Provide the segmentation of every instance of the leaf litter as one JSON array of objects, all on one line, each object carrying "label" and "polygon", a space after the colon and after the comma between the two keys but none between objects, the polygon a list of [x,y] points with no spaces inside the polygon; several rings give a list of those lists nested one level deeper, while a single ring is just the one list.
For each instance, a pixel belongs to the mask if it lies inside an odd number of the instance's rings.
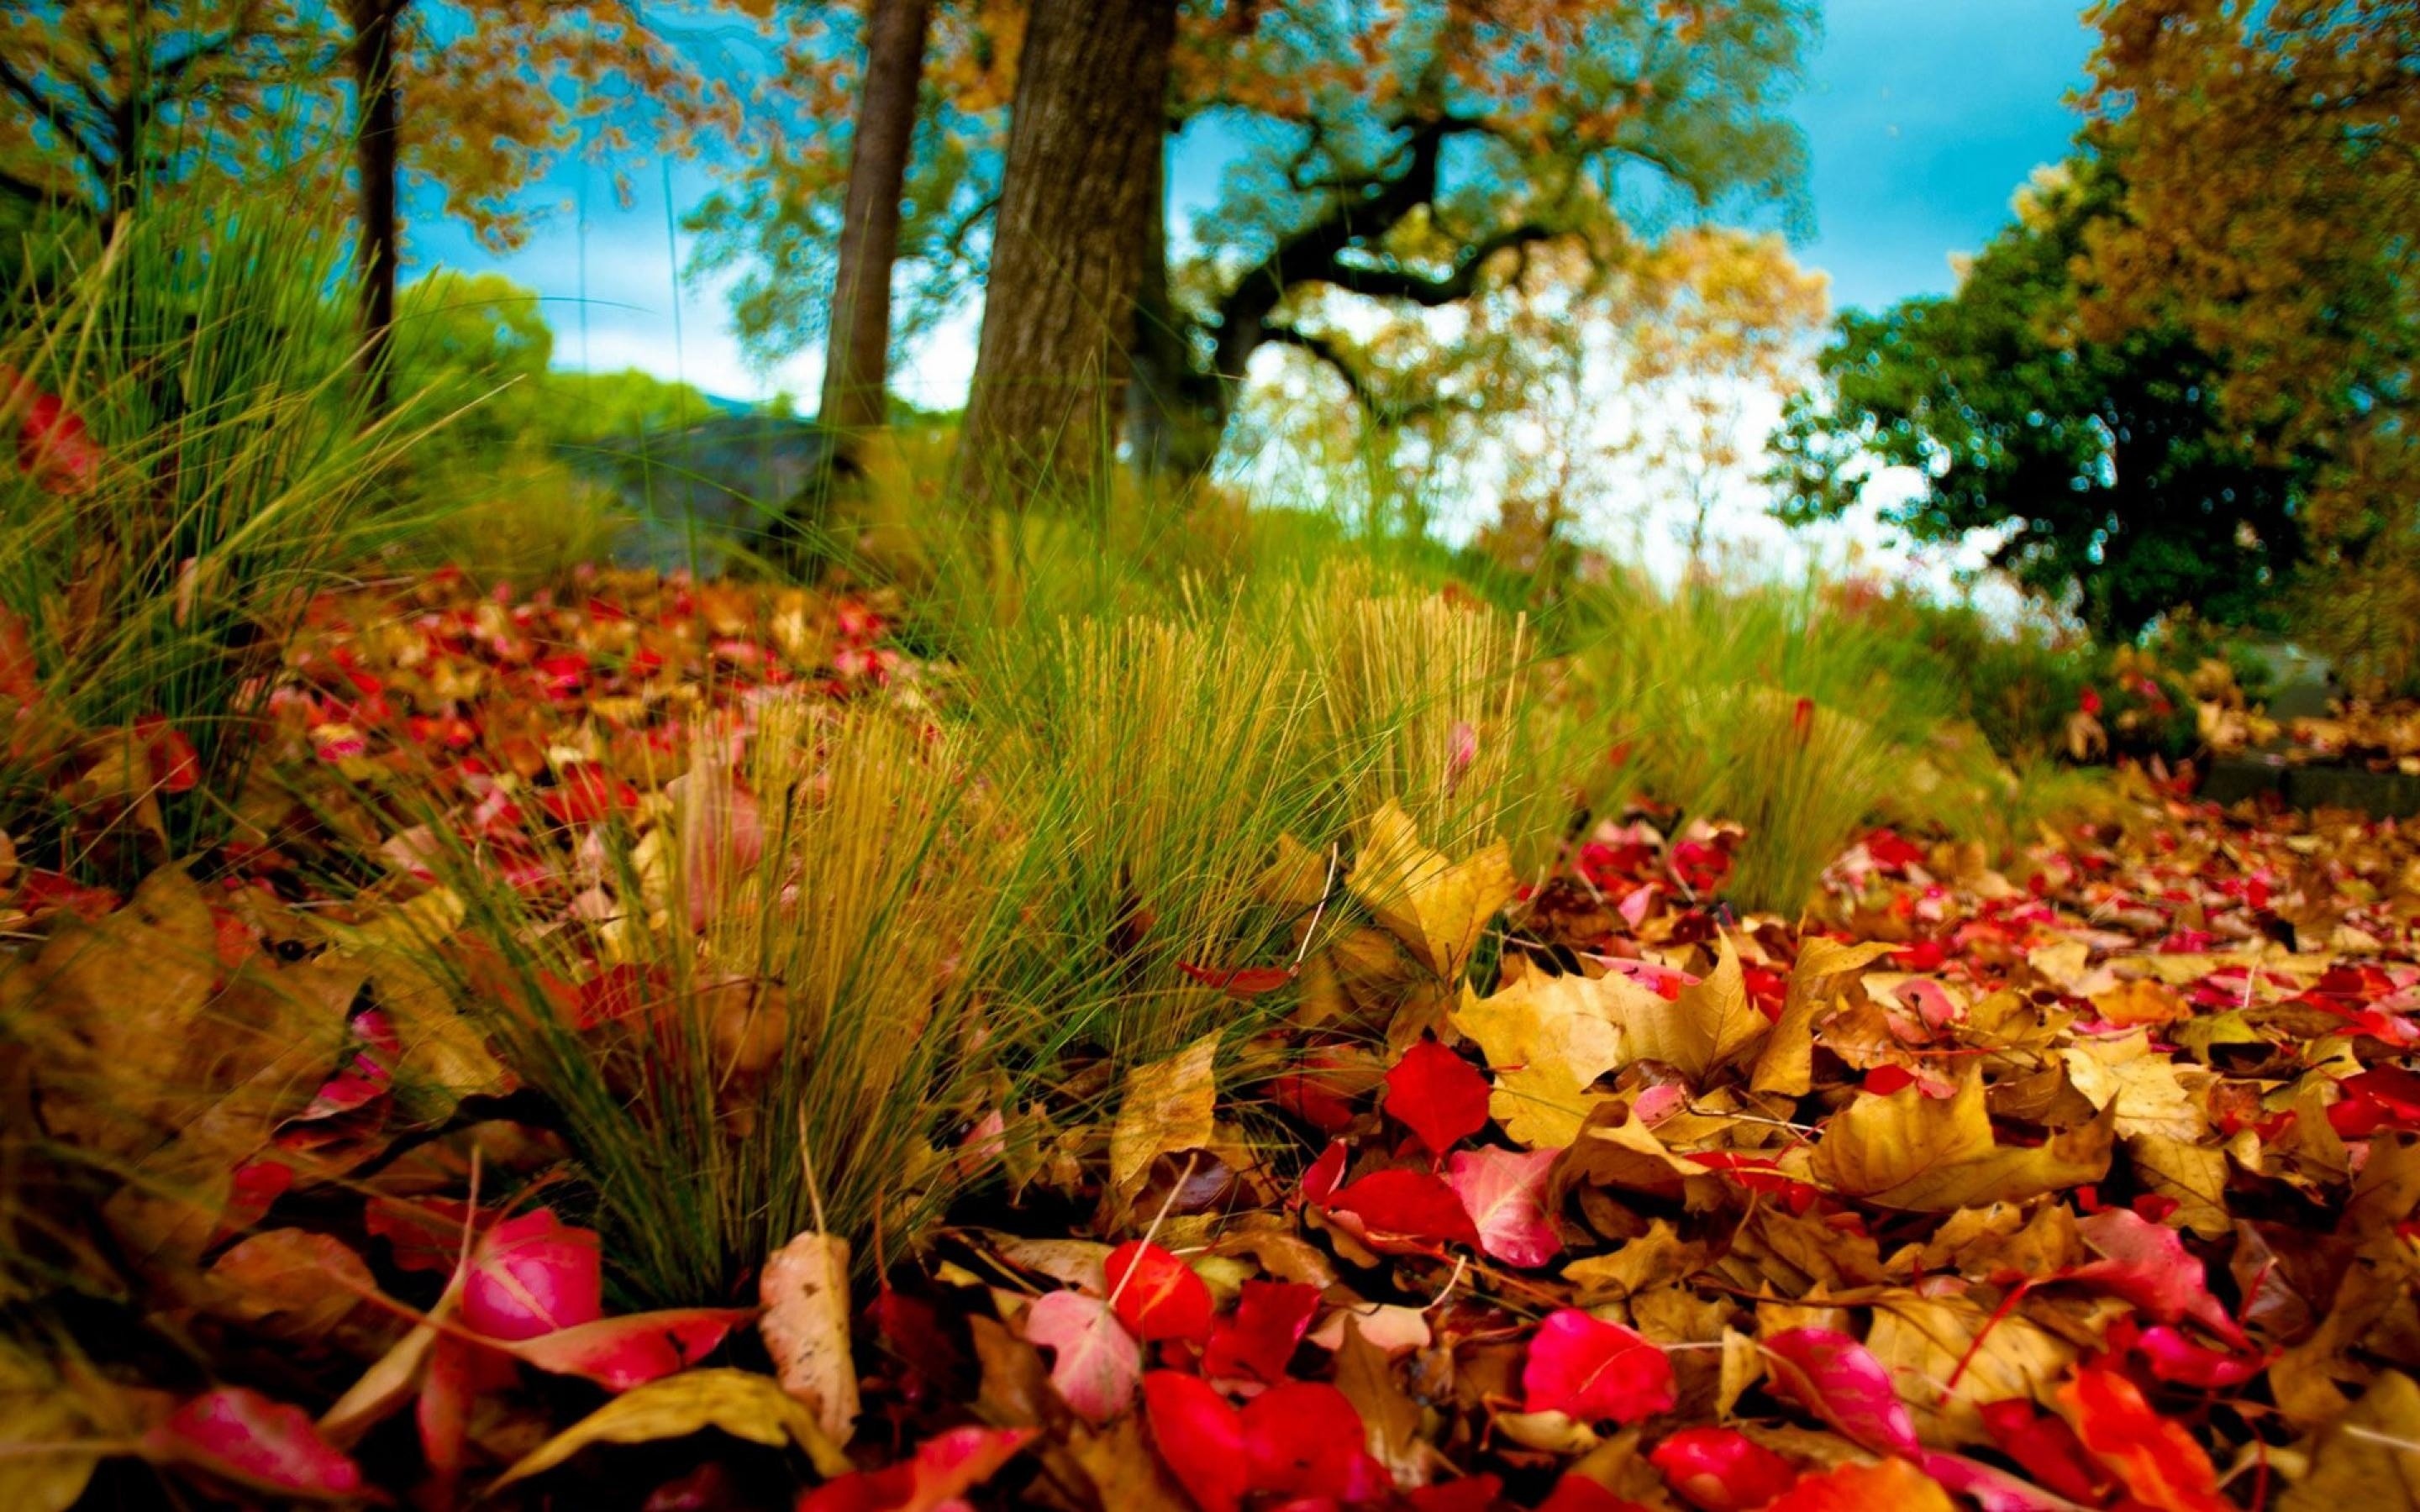
[{"label": "leaf litter", "polygon": [[[486,864],[566,919],[599,901],[589,838],[610,825],[663,833],[662,864],[697,872],[752,854],[768,821],[706,741],[738,736],[767,694],[922,706],[930,672],[890,647],[880,606],[667,581],[597,579],[584,600],[481,595],[441,577],[389,601],[329,599],[270,701],[273,767],[307,780],[245,795],[254,837],[114,893],[26,863],[2,901],[24,940],[5,972],[14,1098],[54,1154],[17,1196],[11,1304],[79,1292],[202,1346],[209,1375],[12,1337],[0,1360],[0,1488],[11,1506],[65,1507],[132,1458],[218,1497],[360,1501],[391,1485],[423,1503],[573,1494],[594,1505],[1569,1508],[2119,1510],[2410,1504],[2420,1482],[2419,850],[2402,826],[2334,815],[2223,814],[2133,773],[2109,816],[2049,834],[2005,863],[1878,829],[1839,857],[1804,921],[1723,909],[1726,834],[1608,822],[1575,839],[1551,874],[1523,883],[1500,846],[1445,856],[1392,804],[1366,816],[1339,859],[1272,857],[1328,925],[1288,959],[1188,961],[1181,973],[1233,1003],[1232,1024],[1052,1108],[996,1107],[950,1158],[978,1169],[952,1226],[892,1235],[853,1293],[849,1245],[817,1230],[766,1257],[750,1291],[656,1312],[618,1305],[604,1236],[571,1216],[580,1182],[504,1055],[414,962],[479,949],[415,829],[375,796],[406,776],[431,781]],[[552,989],[571,1020],[614,1034],[650,1012],[645,971],[606,960]],[[381,850],[395,876],[356,899],[323,892],[312,835],[332,829]],[[754,1057],[744,1018],[718,1043]]]}]

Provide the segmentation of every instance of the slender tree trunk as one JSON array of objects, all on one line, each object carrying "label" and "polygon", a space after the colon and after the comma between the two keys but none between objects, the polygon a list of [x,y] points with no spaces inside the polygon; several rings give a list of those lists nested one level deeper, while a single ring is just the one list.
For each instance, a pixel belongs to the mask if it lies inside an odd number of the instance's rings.
[{"label": "slender tree trunk", "polygon": [[351,31],[350,59],[357,97],[356,151],[361,200],[360,305],[362,334],[360,368],[372,415],[384,415],[392,402],[391,347],[399,266],[398,154],[401,101],[395,70],[396,32],[409,0],[348,0]]},{"label": "slender tree trunk", "polygon": [[1068,501],[1082,497],[1113,440],[1127,374],[1140,276],[1143,206],[1158,189],[1168,68],[1178,0],[1033,0],[1023,45],[976,366],[959,454],[959,486],[970,500],[1020,506],[1037,491]]},{"label": "slender tree trunk", "polygon": [[929,12],[929,0],[873,0],[867,14],[866,55],[841,236],[819,415],[841,456],[852,455],[855,438],[884,424],[887,417],[886,385],[891,327],[891,284],[897,250],[906,175],[915,124]]}]

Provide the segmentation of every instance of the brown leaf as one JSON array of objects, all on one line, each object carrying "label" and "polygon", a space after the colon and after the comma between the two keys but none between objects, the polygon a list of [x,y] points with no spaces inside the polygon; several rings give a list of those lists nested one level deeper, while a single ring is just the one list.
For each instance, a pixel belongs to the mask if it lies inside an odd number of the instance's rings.
[{"label": "brown leaf", "polygon": [[2312,1445],[2311,1473],[2278,1499],[2279,1512],[2340,1512],[2358,1507],[2420,1506],[2420,1387],[2400,1372],[2388,1372],[2373,1382],[2360,1400],[2319,1434]]},{"label": "brown leaf", "polygon": [[493,1483],[492,1490],[547,1472],[591,1444],[644,1443],[685,1437],[708,1427],[772,1448],[797,1443],[826,1477],[847,1473],[854,1468],[845,1453],[821,1431],[813,1413],[768,1377],[735,1369],[711,1368],[684,1371],[634,1388],[612,1399],[514,1464]]},{"label": "brown leaf", "polygon": [[1800,1097],[1811,1090],[1813,1031],[1816,1021],[1829,1007],[1841,979],[1885,956],[1893,947],[1881,940],[1849,945],[1822,935],[1803,940],[1788,982],[1783,1010],[1757,1059],[1750,1084],[1755,1092]]},{"label": "brown leaf", "polygon": [[1735,946],[1726,935],[1714,969],[1669,1001],[1653,993],[1628,1005],[1621,1019],[1625,1057],[1657,1061],[1680,1071],[1693,1086],[1701,1087],[1715,1071],[1732,1061],[1770,1032],[1771,1025],[1750,1000]]},{"label": "brown leaf", "polygon": [[1214,1062],[1221,1034],[1213,1030],[1171,1057],[1137,1067],[1127,1073],[1123,1099],[1111,1131],[1109,1157],[1112,1188],[1123,1202],[1142,1186],[1154,1161],[1161,1155],[1206,1148],[1214,1142],[1216,1090]]},{"label": "brown leaf", "polygon": [[1335,1383],[1358,1412],[1365,1428],[1368,1451],[1390,1473],[1399,1488],[1413,1488],[1428,1484],[1435,1455],[1421,1434],[1421,1410],[1395,1381],[1389,1352],[1366,1339],[1357,1322],[1348,1319],[1344,1325],[1342,1344],[1336,1353]]}]

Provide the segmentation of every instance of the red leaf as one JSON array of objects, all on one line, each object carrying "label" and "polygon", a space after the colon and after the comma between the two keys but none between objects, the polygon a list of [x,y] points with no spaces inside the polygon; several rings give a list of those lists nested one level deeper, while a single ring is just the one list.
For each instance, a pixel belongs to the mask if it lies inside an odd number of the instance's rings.
[{"label": "red leaf", "polygon": [[1610,1419],[1624,1425],[1669,1409],[1675,1398],[1673,1370],[1663,1350],[1632,1330],[1596,1319],[1578,1309],[1563,1308],[1548,1315],[1532,1337],[1523,1373],[1526,1412],[1556,1411],[1584,1423]]},{"label": "red leaf", "polygon": [[1382,1248],[1387,1237],[1424,1243],[1459,1242],[1477,1245],[1480,1237],[1455,1191],[1431,1172],[1408,1169],[1378,1170],[1347,1185],[1331,1197],[1326,1206],[1359,1218]]},{"label": "red leaf", "polygon": [[1898,1395],[1888,1369],[1865,1347],[1843,1333],[1819,1328],[1799,1328],[1762,1340],[1762,1351],[1775,1368],[1776,1382],[1847,1438],[1876,1453],[1915,1455],[1919,1447],[1913,1412]]},{"label": "red leaf", "polygon": [[1595,1481],[1575,1472],[1567,1472],[1559,1479],[1545,1500],[1537,1504],[1536,1512],[1647,1512],[1639,1504],[1621,1497]]},{"label": "red leaf", "polygon": [[1200,1276],[1178,1257],[1158,1245],[1132,1241],[1112,1250],[1105,1263],[1105,1277],[1116,1315],[1128,1331],[1146,1343],[1170,1339],[1204,1340],[1210,1333],[1215,1302]]},{"label": "red leaf", "polygon": [[616,1393],[689,1368],[718,1347],[729,1331],[756,1316],[751,1309],[696,1309],[667,1310],[604,1319],[543,1334],[504,1347],[516,1358],[543,1370],[585,1379]]},{"label": "red leaf", "polygon": [[2038,1411],[2029,1399],[2019,1397],[1981,1404],[1979,1412],[1985,1428],[1995,1445],[2035,1480],[2060,1496],[2090,1504],[2101,1502],[2108,1480],[2065,1419]]},{"label": "red leaf", "polygon": [[1281,1380],[1320,1304],[1320,1288],[1310,1284],[1244,1281],[1235,1314],[1215,1321],[1202,1360],[1202,1375],[1215,1380],[1247,1379],[1271,1384]]},{"label": "red leaf", "polygon": [[97,473],[101,455],[81,417],[66,409],[56,395],[38,394],[30,404],[19,429],[18,464],[45,491],[60,495],[79,493],[90,488]]},{"label": "red leaf", "polygon": [[1415,1512],[1492,1512],[1501,1499],[1502,1482],[1493,1473],[1481,1473],[1434,1485],[1410,1489],[1403,1492],[1403,1500]]},{"label": "red leaf", "polygon": [[1214,1387],[1198,1378],[1170,1371],[1155,1371],[1144,1377],[1143,1393],[1152,1437],[1171,1473],[1204,1512],[1234,1512],[1252,1487],[1241,1416]]},{"label": "red leaf", "polygon": [[1180,962],[1177,969],[1205,986],[1223,991],[1236,1000],[1249,1000],[1282,986],[1296,976],[1294,966],[1274,966],[1222,968],[1209,967]]},{"label": "red leaf", "polygon": [[1487,1127],[1491,1087],[1486,1077],[1460,1056],[1435,1041],[1425,1040],[1414,1044],[1386,1075],[1385,1112],[1412,1131],[1432,1152],[1442,1154],[1456,1142]]},{"label": "red leaf", "polygon": [[2232,1345],[2244,1348],[2250,1341],[2208,1288],[2202,1263],[2186,1249],[2178,1233],[2126,1209],[2109,1209],[2076,1220],[2077,1231],[2102,1258],[2067,1272],[2066,1278],[2092,1285],[2124,1299],[2161,1321],[2172,1324],[2189,1317]]},{"label": "red leaf", "polygon": [[143,743],[151,781],[166,793],[176,794],[189,792],[198,784],[201,773],[198,753],[185,734],[158,715],[138,717],[132,726],[137,739]]},{"label": "red leaf", "polygon": [[1698,1427],[1680,1430],[1664,1439],[1648,1457],[1652,1465],[1662,1473],[1675,1493],[1703,1512],[1740,1512],[1765,1505],[1798,1478],[1790,1462],[1732,1428]]},{"label": "red leaf", "polygon": [[2057,1394],[2081,1443],[2124,1488],[2131,1500],[2160,1512],[2229,1512],[2229,1504],[2218,1493],[2216,1473],[2206,1452],[2182,1426],[2158,1415],[2131,1380],[2115,1370],[2095,1366],[2082,1368]]},{"label": "red leaf", "polygon": [[462,1319],[471,1331],[503,1341],[517,1341],[597,1320],[601,1314],[601,1268],[597,1236],[594,1231],[562,1225],[551,1209],[540,1208],[495,1226],[483,1236],[473,1253],[462,1296]]},{"label": "red leaf", "polygon": [[185,1403],[145,1437],[146,1452],[155,1458],[190,1465],[253,1488],[288,1495],[334,1498],[354,1495],[363,1489],[362,1473],[351,1459],[321,1439],[309,1414],[298,1407],[274,1401],[247,1387],[221,1387]]},{"label": "red leaf", "polygon": [[1364,1426],[1357,1410],[1337,1387],[1324,1382],[1286,1381],[1248,1401],[1241,1414],[1251,1489],[1256,1491],[1358,1501],[1390,1491],[1391,1482],[1367,1454]]},{"label": "red leaf", "polygon": [[920,1444],[911,1459],[877,1472],[857,1472],[828,1482],[800,1497],[795,1512],[943,1512],[947,1508],[965,1505],[961,1494],[985,1482],[1039,1434],[1035,1429],[1001,1429],[969,1427],[942,1432]]},{"label": "red leaf", "polygon": [[1451,1156],[1447,1182],[1462,1202],[1479,1236],[1479,1246],[1490,1257],[1519,1268],[1535,1268],[1550,1262],[1562,1249],[1544,1205],[1548,1173],[1561,1150],[1553,1149],[1524,1152],[1491,1148],[1458,1151]]}]

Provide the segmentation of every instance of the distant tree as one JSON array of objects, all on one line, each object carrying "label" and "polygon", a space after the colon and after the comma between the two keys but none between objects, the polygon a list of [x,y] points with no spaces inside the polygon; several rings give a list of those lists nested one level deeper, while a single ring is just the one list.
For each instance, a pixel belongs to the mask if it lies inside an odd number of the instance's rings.
[{"label": "distant tree", "polygon": [[1168,67],[1178,0],[1034,0],[1023,40],[983,320],[956,471],[966,498],[1020,505],[1035,488],[1072,499],[1087,488],[1123,401],[1141,267],[1140,230],[1156,211]]},{"label": "distant tree", "polygon": [[[1182,8],[1163,123],[1171,133],[1205,121],[1246,147],[1215,210],[1195,224],[1192,253],[1172,251],[1156,155],[1142,220],[1128,446],[1144,465],[1198,473],[1215,455],[1255,354],[1267,346],[1343,350],[1374,313],[1453,309],[1518,269],[1520,250],[1567,237],[1593,249],[1619,248],[1626,222],[1740,203],[1792,205],[1804,157],[1798,134],[1778,109],[1818,21],[1813,0],[1686,0],[1611,7],[1595,0],[1411,0],[1388,6],[1336,6],[1322,0],[1200,0]],[[1018,0],[938,0],[923,115],[912,164],[901,257],[910,270],[906,331],[924,331],[985,275],[999,194],[1006,87],[1022,51],[1027,7]],[[820,335],[820,301],[799,291],[828,287],[841,183],[830,123],[847,119],[850,49],[796,47],[784,79],[792,118],[780,157],[709,204],[698,217],[709,265],[747,267],[734,298],[742,338],[764,356],[792,352]]]},{"label": "distant tree", "polygon": [[2103,342],[2149,328],[2178,327],[2220,361],[2213,378],[2224,417],[2273,451],[2317,459],[2304,518],[2314,557],[2301,629],[2352,672],[2420,687],[2420,0],[2303,0],[2252,6],[2238,0],[2113,0],[2098,12],[2102,35],[2089,102],[2130,164],[2122,198],[2088,234],[2080,269],[2083,331]]},{"label": "distant tree", "polygon": [[834,433],[836,454],[845,455],[854,436],[884,424],[891,335],[891,285],[900,240],[902,203],[916,121],[930,6],[927,0],[872,0],[865,23],[865,66],[858,101],[845,202],[840,231],[819,420]]},{"label": "distant tree", "polygon": [[89,215],[105,237],[113,222],[132,210],[145,183],[170,184],[209,171],[237,172],[255,162],[271,131],[273,91],[295,81],[293,50],[311,35],[288,0],[153,0],[150,4],[92,5],[65,0],[14,0],[0,8],[0,194],[24,207],[72,208]]},{"label": "distant tree", "polygon": [[[446,210],[465,221],[489,247],[505,250],[524,239],[532,208],[519,192],[584,133],[593,151],[628,147],[632,131],[647,131],[656,152],[686,153],[707,132],[736,131],[744,99],[729,70],[710,67],[712,48],[687,46],[638,0],[344,0],[356,120],[365,368],[380,388],[400,260],[399,177],[419,177],[442,191]],[[769,17],[773,0],[716,0],[705,8],[752,23]]]},{"label": "distant tree", "polygon": [[2097,636],[2124,640],[2166,611],[2187,606],[2219,625],[2272,624],[2305,540],[2298,511],[2309,464],[2226,421],[2217,386],[2223,370],[2183,330],[2164,324],[2098,341],[2081,332],[2071,267],[2121,193],[2121,179],[2090,152],[2018,196],[2016,220],[1966,266],[1954,296],[1910,299],[1880,314],[1845,313],[1820,361],[1820,390],[1793,399],[1776,442],[1781,516],[1795,522],[1839,516],[1863,500],[1877,465],[1914,469],[1922,486],[1903,501],[1885,505],[1883,518],[1919,542],[1956,542],[1980,531],[1999,533],[1991,559],[2031,591],[2071,609]]}]

